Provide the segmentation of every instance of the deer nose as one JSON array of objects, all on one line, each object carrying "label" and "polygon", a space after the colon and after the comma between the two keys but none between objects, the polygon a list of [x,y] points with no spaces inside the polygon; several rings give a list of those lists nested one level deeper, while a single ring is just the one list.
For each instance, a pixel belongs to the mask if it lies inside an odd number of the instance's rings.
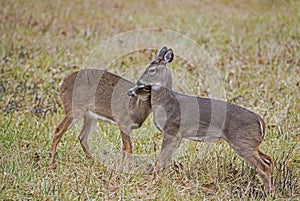
[{"label": "deer nose", "polygon": [[145,87],[145,85],[135,85],[135,86],[128,90],[127,93],[128,96],[135,96],[136,95],[136,91],[140,89]]},{"label": "deer nose", "polygon": [[132,97],[133,96],[135,95],[135,91],[132,90],[132,88],[127,91],[127,95]]}]

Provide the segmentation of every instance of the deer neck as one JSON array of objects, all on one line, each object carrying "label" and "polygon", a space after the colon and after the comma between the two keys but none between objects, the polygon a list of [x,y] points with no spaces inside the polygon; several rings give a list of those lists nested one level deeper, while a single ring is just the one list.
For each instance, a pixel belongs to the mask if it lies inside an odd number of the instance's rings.
[{"label": "deer neck", "polygon": [[149,115],[151,111],[151,105],[150,94],[148,99],[142,99],[138,97],[132,97],[130,98],[129,107],[129,111],[131,115],[132,120],[136,123],[141,125],[146,119]]},{"label": "deer neck", "polygon": [[174,95],[170,89],[163,87],[158,88],[160,89],[152,89],[151,92],[151,105],[153,106],[157,105],[164,106],[168,104],[168,102],[174,98]]},{"label": "deer neck", "polygon": [[170,90],[172,90],[172,76],[169,70],[168,70],[165,75],[165,78],[166,82],[164,86],[163,84],[164,87]]}]

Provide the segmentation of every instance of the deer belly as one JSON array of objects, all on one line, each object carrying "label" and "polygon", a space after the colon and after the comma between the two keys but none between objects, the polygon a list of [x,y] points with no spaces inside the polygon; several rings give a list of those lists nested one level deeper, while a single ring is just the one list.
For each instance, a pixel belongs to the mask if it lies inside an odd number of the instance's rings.
[{"label": "deer belly", "polygon": [[219,129],[208,128],[210,129],[199,129],[198,132],[192,133],[182,133],[182,137],[188,139],[197,141],[208,142],[212,142],[216,141],[221,138],[222,138],[222,131],[221,133]]},{"label": "deer belly", "polygon": [[90,111],[88,113],[89,116],[95,119],[98,119],[103,121],[108,122],[112,124],[117,125],[115,124],[117,123],[112,120],[108,118],[97,114]]}]

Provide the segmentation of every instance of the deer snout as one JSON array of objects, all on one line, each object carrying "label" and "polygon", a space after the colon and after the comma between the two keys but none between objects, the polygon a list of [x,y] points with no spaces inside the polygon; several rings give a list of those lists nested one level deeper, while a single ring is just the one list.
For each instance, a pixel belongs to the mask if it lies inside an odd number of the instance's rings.
[{"label": "deer snout", "polygon": [[128,96],[135,96],[136,95],[136,91],[140,89],[146,87],[143,85],[135,85],[135,86],[128,90],[127,93]]},{"label": "deer snout", "polygon": [[133,96],[135,95],[135,91],[134,93],[133,88],[132,88],[127,91],[127,95],[132,97]]}]

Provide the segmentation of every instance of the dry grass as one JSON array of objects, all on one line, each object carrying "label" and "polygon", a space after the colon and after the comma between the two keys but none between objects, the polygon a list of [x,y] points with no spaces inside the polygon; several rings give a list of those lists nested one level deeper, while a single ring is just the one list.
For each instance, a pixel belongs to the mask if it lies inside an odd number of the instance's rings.
[{"label": "dry grass", "polygon": [[[0,8],[0,41],[1,45],[0,74],[1,127],[0,150],[2,154],[0,160],[0,199],[5,200],[185,200],[261,200],[300,200],[300,150],[299,146],[300,122],[300,1],[234,1],[224,0],[216,2],[204,1],[150,1],[135,1],[122,2],[82,1],[2,1]],[[119,33],[130,30],[149,27],[170,29],[186,35],[194,40],[209,53],[220,73],[222,83],[229,101],[242,105],[262,115],[268,126],[267,134],[262,146],[263,150],[274,157],[275,165],[274,177],[276,190],[273,196],[267,197],[263,194],[263,187],[256,173],[238,157],[225,142],[207,144],[185,141],[175,155],[175,165],[169,172],[157,178],[139,173],[140,169],[132,170],[127,173],[120,172],[114,161],[118,159],[120,143],[118,129],[111,125],[99,122],[97,132],[91,141],[96,161],[86,161],[76,136],[79,131],[80,123],[74,126],[63,138],[58,148],[57,161],[59,167],[54,171],[48,169],[49,155],[53,131],[63,112],[57,96],[58,84],[63,77],[76,70],[95,45]],[[207,95],[212,93],[205,83],[205,69],[199,65],[191,66],[177,56],[171,66],[173,74],[180,77],[182,84],[175,84],[176,90],[190,94]],[[136,162],[145,166],[149,159],[154,160],[160,148],[161,136],[149,119],[142,128],[132,134]],[[155,52],[141,51],[129,54],[113,62],[110,70],[134,81]],[[196,74],[195,67],[199,70],[203,74]]]}]

